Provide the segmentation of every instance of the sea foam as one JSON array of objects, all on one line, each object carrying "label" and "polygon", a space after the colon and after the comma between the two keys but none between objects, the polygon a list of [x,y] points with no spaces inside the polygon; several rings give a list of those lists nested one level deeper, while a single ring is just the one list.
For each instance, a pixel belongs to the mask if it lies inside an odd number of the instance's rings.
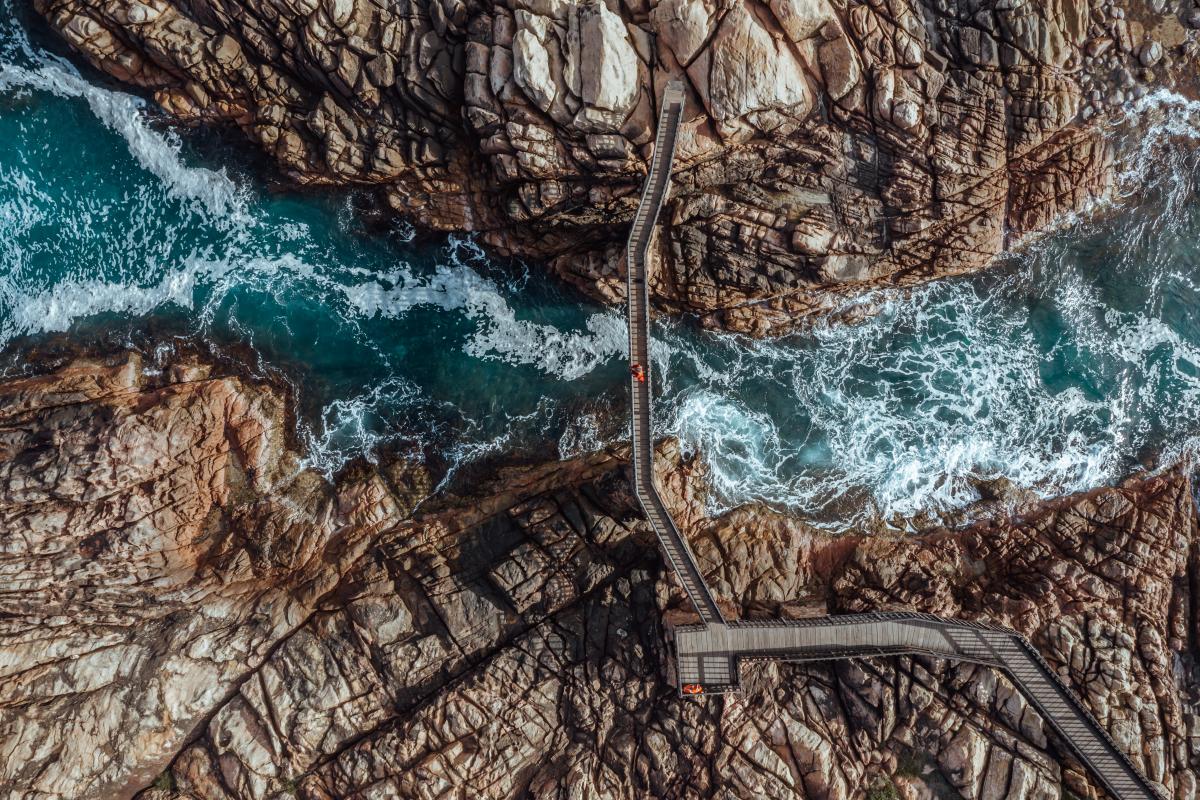
[{"label": "sea foam", "polygon": [[[652,349],[656,431],[674,434],[708,461],[714,511],[756,499],[790,508],[837,526],[960,506],[977,497],[977,480],[1003,476],[1048,495],[1116,480],[1150,450],[1159,461],[1200,451],[1200,327],[1185,314],[1200,302],[1195,283],[1195,147],[1200,105],[1162,91],[1129,105],[1127,118],[1152,133],[1135,141],[1109,202],[1131,209],[1151,195],[1147,212],[1119,214],[1099,230],[1104,207],[1064,218],[1056,235],[1041,237],[995,273],[880,298],[880,314],[855,326],[823,324],[803,335],[768,342],[699,332],[683,322],[656,322]],[[565,457],[606,445],[604,430],[622,439],[626,430],[597,415],[627,413],[622,400],[566,421],[563,408],[578,408],[581,379],[627,357],[627,327],[620,309],[589,310],[563,325],[486,266],[486,257],[470,237],[451,237],[436,266],[362,261],[339,253],[299,219],[268,210],[223,171],[185,164],[181,142],[138,97],[89,84],[69,63],[31,47],[18,29],[0,21],[0,95],[17,98],[38,94],[84,104],[100,125],[121,137],[134,169],[148,179],[128,205],[125,229],[100,231],[113,209],[88,198],[73,198],[74,218],[16,163],[0,166],[0,239],[29,244],[50,213],[78,239],[52,280],[35,271],[33,255],[10,243],[0,249],[0,344],[15,334],[59,330],[98,312],[140,316],[171,304],[190,312],[201,335],[219,330],[245,341],[291,334],[295,306],[321,306],[321,336],[362,345],[377,373],[325,396],[313,422],[301,424],[310,466],[328,474],[390,442],[409,439],[441,451],[453,474],[463,465],[547,437]],[[541,399],[513,398],[505,385],[479,386],[496,401],[469,413],[438,396],[390,361],[384,344],[370,341],[368,320],[385,319],[399,328],[417,308],[436,308],[456,337],[446,340],[441,356],[537,369]],[[167,200],[185,208],[182,224],[158,218]],[[205,230],[196,245],[179,228]],[[338,215],[344,227],[354,224],[345,204]],[[334,364],[333,375],[361,365]],[[452,322],[469,320],[465,334]]]},{"label": "sea foam", "polygon": [[592,314],[586,319],[584,331],[564,331],[552,325],[520,319],[496,283],[457,261],[456,245],[452,243],[449,253],[451,263],[438,265],[432,274],[416,275],[404,268],[366,282],[337,287],[357,313],[367,316],[401,317],[420,305],[461,312],[476,325],[476,330],[461,347],[465,355],[481,359],[499,360],[514,365],[530,365],[562,381],[571,381],[586,375],[613,358],[628,353],[628,330],[624,318],[615,311]]},{"label": "sea foam", "polygon": [[63,97],[83,99],[97,119],[124,139],[131,154],[140,166],[158,178],[174,198],[199,203],[212,217],[229,217],[232,225],[246,218],[246,202],[243,194],[224,172],[200,167],[184,166],[181,157],[181,145],[176,135],[155,131],[147,121],[145,103],[134,96],[98,87],[88,82],[69,64],[43,57],[41,66],[32,69],[12,64],[0,64],[0,93],[19,90],[47,92]]}]

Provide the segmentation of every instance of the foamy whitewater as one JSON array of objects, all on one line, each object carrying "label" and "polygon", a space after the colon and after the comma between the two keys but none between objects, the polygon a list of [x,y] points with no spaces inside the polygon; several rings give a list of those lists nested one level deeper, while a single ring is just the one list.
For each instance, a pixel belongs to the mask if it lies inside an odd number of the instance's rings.
[{"label": "foamy whitewater", "polygon": [[[0,346],[56,332],[120,343],[151,327],[254,348],[261,370],[279,370],[294,382],[302,404],[300,431],[310,465],[328,474],[387,445],[420,447],[453,474],[461,466],[514,451],[575,456],[626,437],[626,324],[620,311],[589,304],[528,269],[495,264],[466,236],[419,244],[402,222],[391,233],[363,233],[349,195],[270,194],[260,185],[249,150],[173,131],[150,104],[80,70],[30,33],[29,15],[0,1]],[[712,511],[756,500],[796,510],[825,525],[840,527],[958,508],[978,498],[977,481],[1003,477],[1047,495],[1092,487],[1200,450],[1200,290],[1195,156],[1200,107],[1159,92],[1128,111],[1156,134],[1137,141],[1111,204],[1079,214],[984,275],[875,299],[881,312],[858,326],[824,325],[802,335],[767,342],[699,332],[683,321],[660,322],[655,329],[656,425],[706,460],[713,481]],[[156,348],[161,360],[171,359],[173,332]],[[14,354],[5,363],[10,373],[27,369]]]}]

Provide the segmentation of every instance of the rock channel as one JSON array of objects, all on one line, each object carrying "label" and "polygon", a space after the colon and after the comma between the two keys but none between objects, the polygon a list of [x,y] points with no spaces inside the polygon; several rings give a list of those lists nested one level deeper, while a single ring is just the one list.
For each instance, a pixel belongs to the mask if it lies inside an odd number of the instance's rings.
[{"label": "rock channel", "polygon": [[1109,191],[1116,159],[1109,120],[1118,109],[1161,87],[1197,96],[1200,8],[1189,0],[396,0],[35,0],[35,5],[68,42],[100,69],[146,91],[179,120],[235,123],[296,182],[373,186],[397,213],[437,230],[476,231],[497,251],[536,257],[568,281],[611,303],[624,295],[621,250],[653,141],[656,100],[668,79],[683,79],[689,93],[674,192],[661,238],[662,264],[652,296],[666,310],[696,314],[709,325],[758,334],[779,333],[872,287],[907,285],[982,268],[1013,243]]}]

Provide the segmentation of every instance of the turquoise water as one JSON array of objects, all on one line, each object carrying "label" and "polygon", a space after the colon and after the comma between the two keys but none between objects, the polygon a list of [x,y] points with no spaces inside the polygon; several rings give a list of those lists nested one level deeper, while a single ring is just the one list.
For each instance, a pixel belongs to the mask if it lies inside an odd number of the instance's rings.
[{"label": "turquoise water", "polygon": [[[148,103],[71,64],[31,18],[0,0],[0,238],[0,347],[8,346],[7,371],[23,370],[17,346],[62,331],[81,338],[157,342],[165,360],[177,335],[200,336],[222,347],[250,345],[262,371],[278,371],[292,381],[303,406],[297,429],[313,465],[331,475],[350,459],[390,446],[419,445],[451,480],[461,467],[501,454],[571,455],[624,437],[626,330],[623,317],[542,279],[536,266],[490,260],[468,237],[418,237],[401,222],[368,230],[355,195],[270,189],[268,169],[249,148],[212,133],[175,132]],[[1064,226],[985,275],[876,299],[881,312],[859,326],[821,326],[803,335],[765,342],[699,332],[686,322],[662,322],[656,329],[657,424],[703,456],[712,470],[714,511],[753,499],[793,508],[833,525],[957,507],[977,497],[970,479],[1005,475],[1046,495],[1088,487],[1190,452],[1200,430],[1200,334],[1194,151],[1200,110],[1160,95],[1135,112],[1154,117],[1159,133],[1128,158],[1124,197]]]},{"label": "turquoise water", "polygon": [[223,343],[249,342],[265,361],[291,376],[311,413],[301,426],[316,466],[331,473],[353,456],[386,442],[426,444],[450,466],[519,446],[536,447],[567,419],[609,407],[621,397],[622,318],[557,290],[517,264],[492,264],[469,239],[444,237],[418,243],[404,226],[367,234],[353,209],[354,195],[270,192],[244,151],[172,132],[145,102],[105,86],[29,41],[38,37],[6,22],[0,49],[0,346],[21,336],[86,327],[88,334],[119,338],[153,318],[185,317],[182,328]]}]

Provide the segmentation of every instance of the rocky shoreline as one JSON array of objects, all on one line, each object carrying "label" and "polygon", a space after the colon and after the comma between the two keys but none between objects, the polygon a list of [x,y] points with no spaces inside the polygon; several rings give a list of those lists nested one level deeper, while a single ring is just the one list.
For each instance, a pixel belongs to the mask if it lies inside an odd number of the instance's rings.
[{"label": "rocky shoreline", "polygon": [[[0,633],[5,688],[0,703],[0,787],[19,797],[272,798],[507,796],[854,797],[908,797],[1044,798],[1097,795],[1086,775],[1002,677],[983,668],[919,658],[870,659],[827,666],[762,665],[751,669],[741,698],[681,703],[669,679],[668,628],[691,615],[630,495],[626,457],[619,448],[564,462],[497,471],[493,480],[412,512],[429,479],[417,464],[399,462],[350,470],[334,485],[296,467],[299,455],[288,447],[283,397],[190,358],[149,374],[134,354],[0,383],[0,514],[4,521]],[[1193,797],[1200,749],[1200,680],[1195,665],[1197,518],[1190,479],[1178,468],[967,525],[908,537],[830,535],[765,509],[743,508],[715,520],[704,516],[704,475],[668,442],[659,451],[665,494],[730,616],[745,618],[901,609],[999,621],[1028,635],[1124,747],[1176,797]]]},{"label": "rocky shoreline", "polygon": [[[13,797],[241,800],[397,797],[1031,799],[1101,796],[1089,777],[1001,674],[972,665],[903,657],[750,668],[742,697],[680,701],[670,676],[670,628],[693,617],[630,493],[627,454],[619,446],[568,460],[495,467],[426,501],[439,476],[418,456],[356,462],[331,481],[305,466],[295,429],[295,396],[225,356],[180,346],[162,361],[50,346],[0,388],[0,791]],[[536,258],[563,279],[610,303],[624,297],[621,248],[649,155],[657,98],[668,79],[684,79],[688,95],[679,171],[661,232],[654,302],[714,327],[760,335],[781,334],[871,288],[905,286],[983,268],[1006,249],[1109,192],[1122,155],[1112,122],[1159,88],[1200,96],[1200,6],[1194,0],[997,2],[966,0],[577,0],[33,0],[50,25],[97,68],[150,94],[184,124],[235,124],[297,184],[367,186],[396,214],[434,231],[474,231],[497,252]],[[1049,502],[1001,489],[950,528],[914,521],[919,534],[828,533],[760,506],[707,517],[703,469],[667,440],[657,454],[664,493],[727,615],[744,619],[903,609],[998,622],[1025,634],[1141,768],[1178,800],[1197,797],[1200,765],[1200,673],[1196,659],[1200,525],[1191,473],[1181,465]]]},{"label": "rocky shoreline", "polygon": [[696,315],[707,325],[762,335],[783,332],[871,288],[909,285],[982,268],[1013,243],[1106,194],[1121,160],[1112,122],[1129,103],[1161,88],[1199,96],[1200,10],[1191,0],[1062,0],[984,4],[969,0],[738,0],[662,0],[657,3],[548,0],[414,0],[396,5],[362,0],[39,0],[34,4],[73,47],[115,78],[148,90],[171,115],[186,122],[236,124],[296,182],[374,186],[397,213],[431,230],[476,231],[495,251],[533,257],[592,295],[613,303],[624,295],[620,251],[649,154],[658,95],[668,79],[683,79],[689,94],[674,189],[661,236],[662,265],[651,292],[662,309]]}]

